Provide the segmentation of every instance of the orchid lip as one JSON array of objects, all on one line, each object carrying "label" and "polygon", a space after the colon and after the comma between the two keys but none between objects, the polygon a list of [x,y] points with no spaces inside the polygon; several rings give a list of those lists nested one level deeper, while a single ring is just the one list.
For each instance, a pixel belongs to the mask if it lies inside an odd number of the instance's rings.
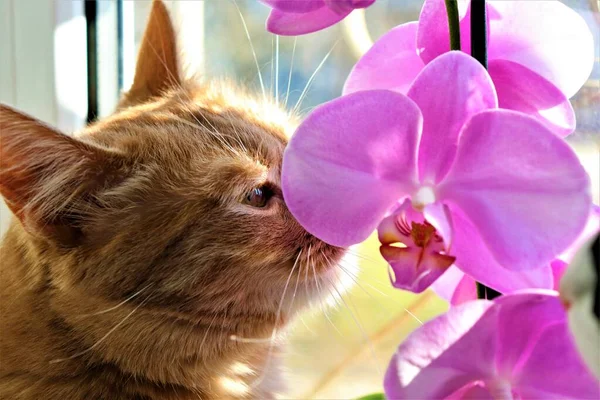
[{"label": "orchid lip", "polygon": [[[393,272],[390,276],[394,287],[419,293],[431,285],[457,258],[447,253],[443,240],[436,228],[425,219],[423,213],[415,210],[410,200],[406,199],[402,205],[380,223],[378,230],[380,242],[380,253],[389,264]],[[432,190],[425,190],[423,198],[427,201],[432,201]]]}]

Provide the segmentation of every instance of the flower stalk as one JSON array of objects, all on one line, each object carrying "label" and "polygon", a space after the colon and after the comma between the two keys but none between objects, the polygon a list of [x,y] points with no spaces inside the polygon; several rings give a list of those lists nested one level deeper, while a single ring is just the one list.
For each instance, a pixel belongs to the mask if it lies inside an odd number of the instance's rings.
[{"label": "flower stalk", "polygon": [[450,37],[450,44],[451,50],[461,50],[460,30],[459,21],[459,17],[457,0],[445,0],[446,9],[448,17],[448,21]]},{"label": "flower stalk", "polygon": [[[473,57],[483,65],[483,67],[487,69],[488,64],[487,55],[487,25],[486,4],[485,0],[471,0],[471,15],[470,19],[471,33],[471,53]],[[493,299],[501,295],[500,293],[478,282],[476,282],[478,299]]]},{"label": "flower stalk", "polygon": [[487,69],[487,25],[486,4],[485,0],[471,0],[471,16],[470,20],[471,30],[471,55],[477,60]]},{"label": "flower stalk", "polygon": [[495,298],[501,295],[501,293],[491,288],[486,286],[479,282],[476,282],[477,291],[477,295],[478,299],[488,299],[490,300]]}]

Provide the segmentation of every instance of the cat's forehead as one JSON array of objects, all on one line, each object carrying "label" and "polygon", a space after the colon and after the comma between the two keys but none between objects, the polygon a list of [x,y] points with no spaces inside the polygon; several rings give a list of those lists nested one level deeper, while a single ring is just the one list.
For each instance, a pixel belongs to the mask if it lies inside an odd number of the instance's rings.
[{"label": "cat's forehead", "polygon": [[276,167],[280,165],[284,149],[288,139],[296,124],[293,118],[269,101],[254,97],[225,84],[196,85],[190,84],[167,93],[162,97],[141,105],[120,110],[112,116],[90,128],[86,133],[104,145],[154,158],[169,157],[227,157],[257,161],[269,167]]}]

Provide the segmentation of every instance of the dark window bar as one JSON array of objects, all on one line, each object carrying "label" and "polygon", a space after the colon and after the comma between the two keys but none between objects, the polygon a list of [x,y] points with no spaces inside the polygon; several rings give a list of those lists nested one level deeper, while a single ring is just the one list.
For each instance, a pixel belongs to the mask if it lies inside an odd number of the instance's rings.
[{"label": "dark window bar", "polygon": [[[477,60],[487,69],[487,25],[486,4],[485,0],[471,0],[471,17],[470,21],[471,31],[471,55]],[[477,283],[477,292],[478,298],[487,299],[491,300],[501,295],[501,293],[478,282]]]}]

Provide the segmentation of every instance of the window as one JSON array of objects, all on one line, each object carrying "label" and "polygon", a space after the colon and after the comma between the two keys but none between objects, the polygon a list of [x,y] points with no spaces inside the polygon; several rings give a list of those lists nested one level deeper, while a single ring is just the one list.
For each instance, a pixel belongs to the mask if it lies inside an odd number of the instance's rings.
[{"label": "window", "polygon": [[[147,1],[117,0],[87,1],[82,0],[37,2],[35,7],[18,0],[1,0],[0,8],[0,99],[66,131],[73,131],[83,127],[86,122],[112,113],[121,91],[131,85],[137,50],[151,3]],[[304,115],[319,104],[339,96],[346,77],[358,57],[371,42],[396,24],[417,19],[422,0],[380,0],[364,14],[357,13],[343,23],[315,34],[294,38],[273,36],[263,28],[269,9],[255,0],[230,0],[177,1],[167,0],[181,34],[190,64],[208,78],[229,77],[258,91],[264,89],[292,109]],[[348,276],[349,281],[358,280],[358,284],[344,298],[344,304],[326,311],[303,315],[292,330],[291,341],[285,363],[289,370],[290,397],[349,398],[381,389],[381,380],[388,361],[399,341],[425,320],[443,311],[445,305],[431,293],[419,296],[390,289],[385,263],[379,258],[376,240],[369,240],[353,253],[361,268],[360,277]],[[577,113],[578,129],[569,140],[580,156],[592,179],[595,202],[599,203],[600,161],[600,16],[597,0],[563,0],[584,16],[595,37],[596,61],[589,81],[572,100]],[[0,209],[0,228],[4,231],[11,216],[3,205]]]}]

